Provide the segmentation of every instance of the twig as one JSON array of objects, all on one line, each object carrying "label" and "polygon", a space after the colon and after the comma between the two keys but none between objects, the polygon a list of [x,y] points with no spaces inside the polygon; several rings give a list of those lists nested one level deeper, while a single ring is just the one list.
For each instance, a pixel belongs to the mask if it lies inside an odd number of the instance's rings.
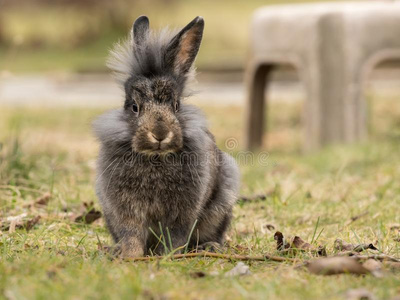
[{"label": "twig", "polygon": [[127,259],[127,260],[132,261],[147,261],[160,260],[165,258],[178,259],[186,258],[205,257],[217,258],[221,259],[230,260],[253,261],[265,261],[267,260],[279,262],[294,262],[298,260],[291,258],[286,258],[277,256],[267,255],[268,254],[257,256],[233,255],[209,252],[201,252],[182,254],[177,254],[170,256],[157,256],[139,257]]},{"label": "twig", "polygon": [[369,211],[367,211],[369,210],[365,211],[362,213],[358,215],[351,217],[351,219],[346,222],[346,226],[350,225],[351,224],[361,218],[367,215],[368,215]]}]

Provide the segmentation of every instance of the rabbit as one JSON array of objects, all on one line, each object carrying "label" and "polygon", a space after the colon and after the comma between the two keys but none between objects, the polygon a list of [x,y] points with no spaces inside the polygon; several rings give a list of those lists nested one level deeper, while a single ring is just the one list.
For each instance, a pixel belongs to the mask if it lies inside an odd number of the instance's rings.
[{"label": "rabbit", "polygon": [[[179,32],[164,30],[157,34],[149,29],[149,19],[142,15],[134,22],[130,38],[124,43],[118,44],[112,52],[108,65],[116,74],[125,91],[125,100],[122,108],[109,111],[97,118],[93,123],[94,132],[100,144],[97,166],[96,193],[102,208],[106,225],[122,256],[128,258],[154,254],[163,255],[168,249],[199,248],[203,245],[223,245],[226,232],[231,223],[233,207],[237,199],[240,177],[237,164],[232,157],[218,148],[203,113],[196,107],[182,102],[188,95],[188,85],[195,72],[193,64],[200,47],[204,26],[204,19],[198,16]],[[163,244],[162,235],[167,242]]]}]

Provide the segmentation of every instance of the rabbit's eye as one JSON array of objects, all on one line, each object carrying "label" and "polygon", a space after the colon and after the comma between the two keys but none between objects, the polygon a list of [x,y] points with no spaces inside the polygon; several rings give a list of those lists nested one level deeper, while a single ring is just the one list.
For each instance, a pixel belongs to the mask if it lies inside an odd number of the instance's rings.
[{"label": "rabbit's eye", "polygon": [[176,113],[179,109],[179,102],[175,102],[174,109],[175,107],[175,111]]},{"label": "rabbit's eye", "polygon": [[132,105],[132,110],[134,113],[138,113],[139,109],[138,105],[135,103]]}]

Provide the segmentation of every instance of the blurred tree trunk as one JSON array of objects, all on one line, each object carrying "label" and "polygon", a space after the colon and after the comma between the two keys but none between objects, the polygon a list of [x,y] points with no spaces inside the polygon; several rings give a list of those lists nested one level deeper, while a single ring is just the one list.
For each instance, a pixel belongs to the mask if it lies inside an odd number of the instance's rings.
[{"label": "blurred tree trunk", "polygon": [[[2,20],[2,16],[0,12],[0,46],[4,44],[4,31],[3,33],[4,28]],[[1,1],[0,3],[0,11],[1,9]]]}]

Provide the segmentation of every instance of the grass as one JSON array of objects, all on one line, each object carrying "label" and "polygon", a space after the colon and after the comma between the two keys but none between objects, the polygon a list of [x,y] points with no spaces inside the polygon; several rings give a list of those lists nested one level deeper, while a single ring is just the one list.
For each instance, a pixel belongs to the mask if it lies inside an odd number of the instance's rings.
[{"label": "grass", "polygon": [[[72,222],[67,214],[78,214],[83,202],[93,202],[98,207],[93,189],[97,145],[90,131],[90,122],[103,109],[20,108],[2,107],[0,111],[0,223],[8,217],[26,213],[30,216],[41,214],[42,220],[29,231],[19,229],[12,233],[6,231],[0,232],[0,298],[11,299],[211,299],[343,299],[345,292],[353,288],[366,288],[379,299],[390,299],[400,293],[400,272],[388,272],[384,277],[341,275],[328,277],[313,275],[302,269],[294,269],[292,263],[249,262],[252,274],[244,277],[226,278],[224,273],[234,267],[235,262],[199,258],[176,261],[142,262],[132,263],[112,260],[98,248],[98,244],[109,245],[111,241],[101,219],[90,225]],[[286,112],[271,115],[269,140],[270,152],[266,161],[241,162],[242,195],[268,194],[267,200],[236,205],[232,227],[228,234],[229,246],[227,253],[258,255],[265,253],[278,255],[273,235],[276,229],[287,235],[298,235],[315,245],[326,244],[328,253],[333,253],[333,242],[337,238],[354,243],[362,242],[373,243],[384,253],[400,257],[400,243],[394,241],[400,233],[389,229],[392,223],[400,223],[400,159],[398,154],[400,143],[400,106],[392,99],[373,99],[372,137],[368,142],[345,146],[334,146],[312,154],[301,154],[299,104],[275,104],[270,111]],[[238,107],[204,107],[220,146],[226,150],[226,139],[231,138],[238,140],[238,148],[229,150],[238,157],[242,143],[242,109]],[[38,208],[25,206],[47,191],[53,194],[48,206]],[[202,278],[192,278],[191,273],[201,270],[209,275]],[[297,256],[299,260],[310,258],[311,254],[304,253]],[[350,218],[367,212],[353,223]],[[266,224],[273,224],[275,230],[268,230]]]}]

